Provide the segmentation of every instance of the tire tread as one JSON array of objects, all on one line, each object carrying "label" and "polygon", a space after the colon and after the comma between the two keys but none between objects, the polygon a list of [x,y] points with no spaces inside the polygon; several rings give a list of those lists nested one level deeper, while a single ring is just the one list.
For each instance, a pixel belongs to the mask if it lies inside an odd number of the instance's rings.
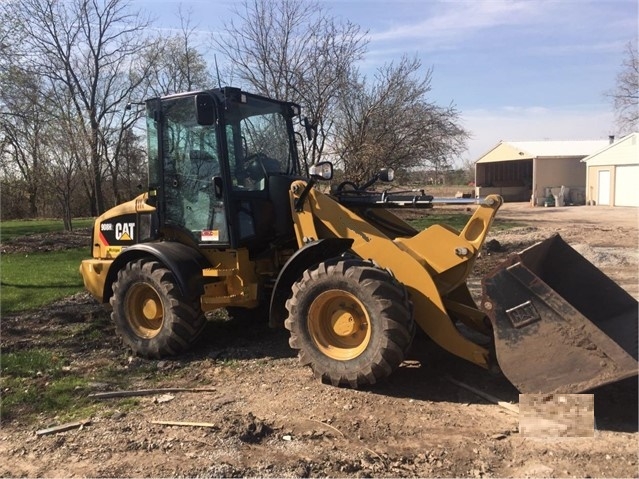
[{"label": "tire tread", "polygon": [[[335,258],[323,262],[304,272],[300,280],[293,285],[291,297],[285,302],[289,314],[285,321],[285,326],[290,332],[289,346],[298,351],[300,363],[313,369],[315,376],[330,384],[356,388],[366,385],[371,385],[387,377],[400,365],[411,345],[416,329],[412,316],[412,306],[406,289],[386,271],[376,267],[370,262],[354,258]],[[315,347],[306,330],[306,322],[305,311],[300,310],[313,292],[315,285],[332,282],[360,291],[362,295],[373,298],[375,313],[380,323],[375,325],[382,337],[378,342],[379,346],[370,353],[366,351],[356,358],[348,361],[340,361],[325,356]]]}]

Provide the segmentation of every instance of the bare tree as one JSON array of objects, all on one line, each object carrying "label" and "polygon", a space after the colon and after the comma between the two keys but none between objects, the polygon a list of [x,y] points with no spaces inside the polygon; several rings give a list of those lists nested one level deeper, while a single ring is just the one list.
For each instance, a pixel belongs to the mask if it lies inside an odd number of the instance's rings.
[{"label": "bare tree", "polygon": [[[26,216],[33,217],[38,216],[38,206],[41,194],[41,164],[39,152],[42,148],[42,139],[47,120],[42,105],[42,82],[24,69],[22,59],[16,46],[21,44],[22,40],[18,22],[11,14],[8,4],[0,4],[0,169],[3,179],[10,179],[3,188],[3,192],[14,191],[14,185],[20,185],[21,194],[16,196],[17,202],[28,205],[25,212],[22,206],[18,209]],[[13,211],[19,211],[15,206],[9,209]]]},{"label": "bare tree", "polygon": [[196,26],[191,24],[191,13],[184,13],[181,9],[177,12],[180,23],[180,31],[170,36],[156,39],[153,43],[153,47],[147,52],[146,61],[151,67],[147,80],[149,90],[157,96],[165,95],[209,87],[212,81],[206,61],[195,39],[197,33]]},{"label": "bare tree", "polygon": [[[70,232],[73,228],[72,222],[73,216],[73,202],[83,170],[80,168],[84,158],[90,154],[90,145],[86,143],[82,137],[74,134],[81,126],[82,119],[77,117],[74,103],[69,95],[65,98],[57,96],[55,100],[56,121],[51,122],[46,141],[47,147],[42,160],[46,160],[47,168],[44,176],[45,184],[51,199],[57,204],[59,213],[62,217],[65,229]],[[66,141],[59,141],[62,137]]]},{"label": "bare tree", "polygon": [[319,6],[316,1],[294,0],[246,0],[236,9],[235,16],[225,24],[223,33],[213,39],[230,64],[229,77],[236,76],[245,85],[261,94],[300,103],[318,133],[308,146],[309,164],[318,161],[333,130],[333,120],[338,98],[348,89],[349,73],[365,53],[367,41],[359,27],[349,22],[340,23]]},{"label": "bare tree", "polygon": [[622,134],[636,131],[639,126],[639,57],[636,42],[629,42],[626,46],[625,57],[621,65],[621,69],[616,78],[616,86],[614,90],[608,94],[612,98],[617,124]]},{"label": "bare tree", "polygon": [[29,216],[33,218],[38,216],[38,204],[41,196],[42,176],[45,167],[42,156],[47,126],[50,120],[44,107],[45,97],[42,92],[41,85],[38,80],[15,65],[0,73],[0,142],[2,153],[0,157],[0,164],[3,174],[11,176],[11,173],[16,173],[23,183],[29,207],[28,212]]},{"label": "bare tree", "polygon": [[137,60],[147,47],[144,32],[149,23],[138,14],[130,11],[126,0],[17,0],[9,4],[25,38],[21,47],[31,71],[49,82],[56,95],[71,99],[77,118],[82,119],[73,135],[81,137],[88,147],[89,155],[86,166],[89,170],[87,189],[91,205],[91,215],[99,214],[106,209],[103,185],[108,167],[106,163],[107,149],[113,145],[105,139],[112,130],[108,126],[143,82],[149,66]]},{"label": "bare tree", "polygon": [[14,45],[20,44],[22,40],[18,22],[12,14],[12,10],[9,6],[9,3],[0,3],[0,69],[4,70],[8,69],[10,65],[14,65],[16,62]]},{"label": "bare tree", "polygon": [[0,76],[0,138],[4,146],[0,155],[0,163],[3,178],[17,179],[28,204],[28,214],[23,213],[19,216],[35,217],[45,214],[61,214],[66,231],[72,229],[72,206],[81,170],[81,158],[88,156],[87,145],[76,133],[81,126],[71,101],[62,102],[60,95],[53,95],[51,90],[46,90],[38,80],[15,66]]},{"label": "bare tree", "polygon": [[427,99],[431,88],[432,70],[428,70],[422,78],[418,77],[421,66],[420,60],[403,57],[398,63],[384,66],[378,70],[372,85],[368,85],[365,78],[346,95],[342,96],[340,114],[336,131],[335,150],[343,165],[347,177],[358,182],[368,178],[383,166],[404,170],[424,166],[436,169],[446,169],[452,157],[463,151],[468,134],[458,123],[459,115],[454,106],[441,107]]}]

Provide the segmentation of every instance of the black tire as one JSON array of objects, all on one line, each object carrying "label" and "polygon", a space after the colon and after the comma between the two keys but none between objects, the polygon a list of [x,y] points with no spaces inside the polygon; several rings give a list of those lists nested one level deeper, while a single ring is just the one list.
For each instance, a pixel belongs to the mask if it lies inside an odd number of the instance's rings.
[{"label": "black tire", "polygon": [[289,315],[284,324],[290,332],[289,345],[299,352],[300,363],[311,367],[316,377],[335,385],[349,386],[354,388],[375,383],[391,374],[402,362],[411,344],[415,329],[411,313],[412,308],[404,287],[393,279],[389,273],[359,259],[335,259],[321,263],[313,269],[306,270],[301,279],[292,286],[292,295],[286,304]]},{"label": "black tire", "polygon": [[119,271],[117,280],[113,286],[113,294],[110,301],[113,311],[111,315],[117,331],[124,343],[140,356],[150,358],[158,358],[175,355],[186,350],[198,338],[206,323],[204,315],[195,300],[189,301],[183,296],[172,272],[157,261],[150,259],[142,259],[128,263]]}]

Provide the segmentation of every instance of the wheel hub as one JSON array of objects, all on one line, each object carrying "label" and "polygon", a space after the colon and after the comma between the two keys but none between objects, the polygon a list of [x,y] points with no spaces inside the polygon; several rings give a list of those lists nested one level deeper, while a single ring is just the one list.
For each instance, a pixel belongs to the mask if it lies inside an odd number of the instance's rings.
[{"label": "wheel hub", "polygon": [[351,336],[361,329],[361,321],[353,316],[350,311],[341,311],[337,310],[331,319],[332,327],[335,334],[341,337]]},{"label": "wheel hub", "polygon": [[127,304],[126,309],[127,318],[132,331],[138,336],[142,338],[149,339],[158,335],[162,328],[164,316],[162,303],[159,294],[150,284],[144,283],[139,283],[130,288],[127,294],[126,299]]},{"label": "wheel hub", "polygon": [[152,298],[148,298],[143,301],[142,313],[146,319],[151,320],[158,320],[161,316],[161,308],[159,308],[157,302]]},{"label": "wheel hub", "polygon": [[310,307],[308,317],[308,330],[317,348],[324,354],[330,358],[343,361],[353,359],[363,353],[370,343],[371,335],[370,323],[367,311],[363,304],[350,292],[342,290],[330,290],[319,294]]}]

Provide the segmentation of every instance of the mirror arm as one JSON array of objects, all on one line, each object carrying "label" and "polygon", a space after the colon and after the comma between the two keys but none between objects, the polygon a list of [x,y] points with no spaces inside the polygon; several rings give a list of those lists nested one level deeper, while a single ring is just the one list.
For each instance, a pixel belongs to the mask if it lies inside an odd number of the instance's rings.
[{"label": "mirror arm", "polygon": [[360,187],[358,187],[358,190],[364,190],[373,185],[379,178],[379,174],[377,174],[373,176],[374,177]]},{"label": "mirror arm", "polygon": [[[295,136],[299,138],[301,145],[302,153],[303,157],[303,161],[307,176],[309,175],[308,168],[308,155],[306,149],[305,143],[303,139],[302,134],[299,132],[295,132]],[[299,164],[298,167],[300,166]]]},{"label": "mirror arm", "polygon": [[300,195],[295,202],[295,208],[296,212],[302,212],[304,203],[310,191],[314,186],[316,184],[316,180],[312,177],[307,183],[304,189]]}]

